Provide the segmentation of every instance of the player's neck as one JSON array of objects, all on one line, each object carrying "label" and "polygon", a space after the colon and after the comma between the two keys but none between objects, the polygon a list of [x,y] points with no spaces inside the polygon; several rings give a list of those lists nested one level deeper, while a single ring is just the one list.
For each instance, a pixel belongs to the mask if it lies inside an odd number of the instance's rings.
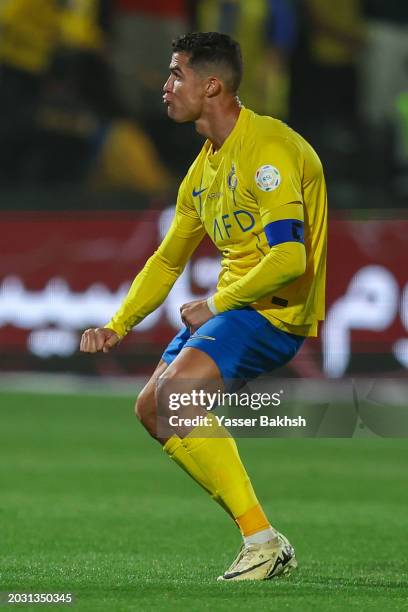
[{"label": "player's neck", "polygon": [[207,113],[205,113],[196,121],[195,125],[197,132],[211,141],[214,152],[221,148],[221,147],[235,126],[239,116],[242,106],[238,97],[234,97],[225,104],[219,105],[215,108],[213,108]]}]

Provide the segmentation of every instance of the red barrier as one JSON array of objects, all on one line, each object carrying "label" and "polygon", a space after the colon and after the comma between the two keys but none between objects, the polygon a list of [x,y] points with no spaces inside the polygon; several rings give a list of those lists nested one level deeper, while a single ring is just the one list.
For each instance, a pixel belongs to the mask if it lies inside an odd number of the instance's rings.
[{"label": "red barrier", "polygon": [[[148,211],[141,213],[37,213],[1,214],[0,305],[0,340],[4,355],[27,352],[41,359],[57,356],[63,358],[70,357],[76,352],[81,329],[91,326],[102,326],[119,305],[131,281],[164,235],[172,213],[171,209],[164,211]],[[408,365],[408,275],[406,264],[408,221],[334,221],[330,223],[329,238],[327,299],[327,318],[319,340],[309,342],[305,354],[311,355],[316,367],[320,361],[319,352],[323,349],[323,367],[326,375],[338,377],[353,371],[353,354],[379,353],[389,355],[388,366],[402,373]],[[179,307],[181,303],[210,293],[215,284],[219,267],[218,256],[210,241],[204,240],[163,306],[139,325],[118,350],[124,352],[137,351],[140,346],[151,346],[152,352],[160,352],[179,327]]]}]

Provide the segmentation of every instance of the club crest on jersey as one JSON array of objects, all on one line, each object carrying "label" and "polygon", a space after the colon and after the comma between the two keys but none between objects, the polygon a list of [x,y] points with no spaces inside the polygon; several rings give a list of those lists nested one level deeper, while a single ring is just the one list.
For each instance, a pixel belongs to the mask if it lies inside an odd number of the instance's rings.
[{"label": "club crest on jersey", "polygon": [[272,191],[278,188],[281,182],[281,176],[279,170],[275,167],[271,165],[264,165],[257,169],[255,176],[255,180],[258,187],[263,191],[267,192]]},{"label": "club crest on jersey", "polygon": [[238,180],[237,178],[235,164],[233,163],[230,171],[228,175],[227,181],[228,187],[231,191],[235,191],[236,188],[238,184]]}]

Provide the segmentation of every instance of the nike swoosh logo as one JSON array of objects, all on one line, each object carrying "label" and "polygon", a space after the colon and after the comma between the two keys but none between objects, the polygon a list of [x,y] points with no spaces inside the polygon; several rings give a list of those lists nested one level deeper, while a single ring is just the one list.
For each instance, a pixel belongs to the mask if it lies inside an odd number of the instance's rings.
[{"label": "nike swoosh logo", "polygon": [[190,339],[203,339],[215,341],[216,339],[213,337],[208,336],[204,335],[195,335],[195,334],[191,336]]},{"label": "nike swoosh logo", "polygon": [[257,564],[247,569],[240,572],[234,572],[230,574],[227,574],[223,576],[226,580],[242,575],[251,571],[269,562],[270,558],[265,561]]},{"label": "nike swoosh logo", "polygon": [[202,193],[208,189],[209,188],[205,188],[198,190],[200,191],[196,191],[194,187],[192,194],[193,197],[197,197],[202,194]]}]

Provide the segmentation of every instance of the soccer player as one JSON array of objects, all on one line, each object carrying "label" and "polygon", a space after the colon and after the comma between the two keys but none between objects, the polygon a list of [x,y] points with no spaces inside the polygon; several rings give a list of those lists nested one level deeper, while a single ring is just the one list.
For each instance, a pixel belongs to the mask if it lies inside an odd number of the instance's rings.
[{"label": "soccer player", "polygon": [[81,350],[92,353],[110,350],[138,323],[162,303],[206,232],[223,255],[216,292],[208,300],[196,300],[181,306],[182,329],[170,343],[151,378],[137,399],[136,414],[148,432],[162,444],[165,452],[210,494],[231,516],[242,533],[243,545],[232,565],[219,579],[227,581],[262,580],[289,573],[297,564],[293,547],[270,523],[255,493],[234,441],[224,427],[215,427],[216,433],[207,436],[203,427],[176,427],[166,436],[159,427],[168,407],[170,393],[178,383],[191,393],[200,382],[205,390],[210,383],[221,389],[232,379],[246,381],[286,363],[296,354],[306,337],[317,335],[319,321],[324,318],[327,207],[325,183],[321,162],[312,147],[298,134],[283,123],[270,117],[260,116],[242,106],[237,95],[242,75],[242,62],[239,44],[225,34],[212,32],[187,34],[174,41],[169,76],[164,86],[163,98],[169,118],[177,122],[194,121],[198,133],[208,138],[180,186],[173,222],[164,240],[136,277],[121,307],[105,327],[85,330],[81,340]]}]

